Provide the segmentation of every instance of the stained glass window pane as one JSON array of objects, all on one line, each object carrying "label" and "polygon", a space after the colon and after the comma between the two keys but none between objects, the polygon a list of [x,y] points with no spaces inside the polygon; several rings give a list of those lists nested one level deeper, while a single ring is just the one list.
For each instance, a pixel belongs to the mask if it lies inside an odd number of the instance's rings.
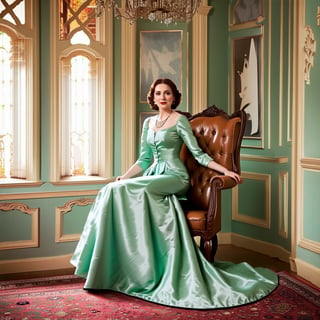
[{"label": "stained glass window pane", "polygon": [[6,20],[10,22],[15,25],[21,24],[21,25],[25,24],[25,1],[17,0],[1,0],[0,3],[0,14],[4,20]]},{"label": "stained glass window pane", "polygon": [[60,0],[60,40],[69,39],[75,33],[82,30],[82,31],[86,32],[88,36],[95,40],[96,40],[96,21],[95,10],[96,0]]}]

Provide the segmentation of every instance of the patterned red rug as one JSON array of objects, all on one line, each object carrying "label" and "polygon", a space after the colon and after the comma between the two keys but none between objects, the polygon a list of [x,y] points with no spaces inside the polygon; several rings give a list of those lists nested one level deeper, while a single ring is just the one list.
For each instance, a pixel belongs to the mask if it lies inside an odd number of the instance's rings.
[{"label": "patterned red rug", "polygon": [[58,319],[111,319],[115,320],[126,319],[136,319],[140,320],[149,319],[207,319],[219,319],[223,320],[236,319],[281,319],[320,320],[320,290],[295,277],[283,272],[279,274],[279,285],[273,293],[258,302],[235,308],[211,310],[194,310],[174,308],[162,306],[110,291],[88,292],[83,289],[84,280],[75,276],[60,276],[26,280],[0,281],[0,320],[18,320],[43,319],[47,320]]}]

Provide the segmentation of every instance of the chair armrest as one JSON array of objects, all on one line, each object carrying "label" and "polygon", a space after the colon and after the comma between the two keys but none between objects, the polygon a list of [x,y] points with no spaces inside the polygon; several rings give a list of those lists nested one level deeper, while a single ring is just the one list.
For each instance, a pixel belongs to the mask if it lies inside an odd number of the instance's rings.
[{"label": "chair armrest", "polygon": [[213,190],[216,189],[220,189],[220,190],[233,188],[235,186],[238,184],[234,179],[228,176],[221,175],[217,175],[213,177],[212,177],[210,181],[210,182],[213,186]]},{"label": "chair armrest", "polygon": [[232,178],[228,176],[220,175],[216,175],[210,179],[211,188],[211,192],[208,211],[207,212],[207,233],[203,237],[207,240],[211,239],[213,235],[221,230],[221,198],[220,196],[221,190],[229,189],[235,187],[238,183]]}]

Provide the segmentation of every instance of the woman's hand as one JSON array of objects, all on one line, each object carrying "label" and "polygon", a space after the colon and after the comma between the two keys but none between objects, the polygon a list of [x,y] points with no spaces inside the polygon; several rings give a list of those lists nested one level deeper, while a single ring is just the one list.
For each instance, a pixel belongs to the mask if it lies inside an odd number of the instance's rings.
[{"label": "woman's hand", "polygon": [[224,172],[225,177],[226,176],[228,176],[234,179],[237,183],[241,183],[242,181],[241,176],[238,174],[232,171],[226,170]]},{"label": "woman's hand", "polygon": [[242,181],[242,180],[239,174],[235,173],[237,172],[227,170],[225,167],[216,162],[212,160],[212,161],[209,162],[208,167],[211,169],[219,172],[234,179],[237,183],[241,183]]},{"label": "woman's hand", "polygon": [[142,169],[136,164],[134,164],[134,165],[130,167],[127,171],[127,172],[122,175],[116,177],[116,181],[124,180],[125,179],[129,179],[133,177],[138,175],[138,174],[142,172]]}]

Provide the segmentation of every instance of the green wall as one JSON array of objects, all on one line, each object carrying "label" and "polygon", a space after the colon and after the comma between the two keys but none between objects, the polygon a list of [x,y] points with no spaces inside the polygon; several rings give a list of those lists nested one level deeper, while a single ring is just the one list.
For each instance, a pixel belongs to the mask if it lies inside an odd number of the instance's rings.
[{"label": "green wall", "polygon": [[[242,150],[242,170],[244,174],[244,183],[235,191],[223,192],[222,233],[231,233],[247,239],[262,241],[291,252],[291,176],[292,120],[293,30],[293,0],[275,1],[264,1],[264,16],[263,27],[234,30],[229,27],[229,4],[234,5],[236,1],[212,0],[207,4],[213,7],[208,17],[208,105],[214,104],[229,112],[233,111],[232,101],[230,97],[232,74],[232,39],[257,35],[262,35],[262,80],[261,139],[245,138]],[[50,150],[50,19],[49,0],[40,0],[40,62],[41,86],[40,90],[41,112],[41,180],[45,183],[38,187],[5,188],[0,189],[1,194],[21,194],[21,199],[17,198],[9,201],[23,203],[32,208],[39,208],[40,216],[40,238],[39,247],[19,249],[0,250],[0,261],[72,254],[76,241],[55,243],[55,226],[56,208],[63,206],[66,202],[79,199],[79,196],[72,196],[69,192],[78,191],[83,193],[83,198],[94,198],[94,195],[87,195],[89,191],[95,192],[102,187],[98,184],[64,186],[51,184],[49,180]],[[114,176],[121,173],[121,22],[115,18],[113,47],[114,65],[113,73],[114,79]],[[138,58],[140,48],[139,37],[140,31],[163,30],[183,30],[183,65],[189,77],[183,88],[185,103],[181,106],[181,110],[192,110],[190,94],[186,97],[187,89],[190,93],[192,55],[190,46],[193,37],[191,25],[180,24],[167,26],[161,24],[141,21],[137,22],[136,47]],[[311,75],[312,85],[306,88],[306,112],[305,116],[308,141],[305,145],[307,156],[319,158],[320,154],[317,142],[319,127],[315,119],[319,119],[319,109],[316,103],[319,99],[319,90],[315,78],[319,71],[319,57]],[[20,220],[20,214],[12,209],[12,217],[8,218],[8,212],[0,215],[0,225],[1,241],[21,240],[21,225],[27,225],[29,231],[24,231],[24,237],[30,237],[31,216],[27,216]],[[64,217],[64,234],[80,233],[90,205],[82,206],[76,205]],[[317,230],[311,223],[317,218],[316,211],[310,209],[318,202],[306,203],[306,234],[316,241],[320,241]],[[311,174],[306,174],[305,194],[310,198],[314,194],[314,186],[320,187],[319,176]],[[136,118],[138,147],[139,116],[140,112],[150,111],[148,104],[138,102],[139,91],[137,87],[137,107]],[[298,255],[312,263],[320,265],[319,256],[299,249]],[[232,199],[236,191],[239,199],[236,216],[234,216]],[[28,193],[48,193],[47,197],[39,198],[35,197],[27,198]],[[3,229],[18,224],[14,227],[16,238]],[[50,192],[66,192],[66,195],[54,196],[50,197]],[[265,222],[270,217],[269,226],[261,226],[257,221]],[[139,61],[137,61],[137,84],[139,84]],[[317,31],[317,40],[320,44],[319,27],[314,26]],[[317,4],[310,1],[309,6]]]},{"label": "green wall", "polygon": [[[319,85],[320,63],[319,49],[320,37],[320,30],[319,13],[320,1],[316,0],[310,0],[305,2],[305,25],[310,27],[312,31],[315,44],[315,50],[310,71],[310,83],[304,82],[304,104],[299,106],[299,116],[303,122],[300,134],[302,138],[302,142],[301,161],[305,164],[301,166],[301,176],[302,185],[300,197],[302,205],[301,212],[298,213],[299,221],[302,225],[297,244],[297,258],[320,269],[320,217],[319,213],[320,203],[319,199],[320,181],[320,147],[319,143],[320,131],[319,123],[320,115],[319,103],[320,95]],[[305,241],[304,245],[300,244],[300,240]]]}]

